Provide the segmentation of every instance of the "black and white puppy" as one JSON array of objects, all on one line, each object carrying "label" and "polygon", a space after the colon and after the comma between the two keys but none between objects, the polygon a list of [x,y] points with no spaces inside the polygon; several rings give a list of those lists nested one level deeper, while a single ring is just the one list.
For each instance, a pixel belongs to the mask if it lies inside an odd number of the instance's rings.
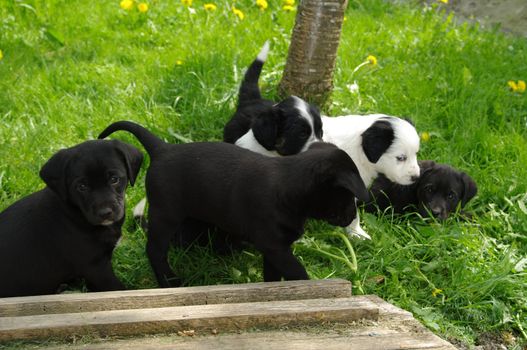
[{"label": "black and white puppy", "polygon": [[477,193],[477,186],[473,179],[465,173],[457,170],[446,164],[439,164],[429,160],[419,161],[421,173],[420,177],[415,183],[408,185],[399,185],[380,175],[374,182],[370,190],[372,200],[364,206],[368,212],[375,212],[379,209],[384,210],[391,206],[394,212],[399,214],[407,212],[417,211],[422,216],[431,215],[437,219],[444,220],[459,207],[463,208]]},{"label": "black and white puppy", "polygon": [[320,114],[317,108],[298,97],[291,96],[277,103],[262,98],[258,83],[261,72],[269,50],[269,43],[266,42],[255,60],[251,64],[246,72],[239,90],[239,96],[237,109],[231,120],[224,126],[224,142],[233,143],[239,146],[267,156],[282,156],[296,154],[307,150],[311,143],[322,140],[322,126]]},{"label": "black and white puppy", "polygon": [[18,201],[0,213],[0,297],[36,295],[56,293],[60,285],[77,278],[84,278],[90,291],[120,290],[123,286],[114,274],[111,263],[112,252],[121,235],[121,226],[125,217],[124,202],[124,193],[128,182],[133,185],[142,162],[143,156],[139,150],[122,142],[97,140],[85,142],[70,148],[61,150],[50,158],[39,172],[47,187]]},{"label": "black and white puppy", "polygon": [[269,157],[226,143],[209,142],[174,145],[167,144],[144,128],[134,123],[122,121],[111,125],[98,136],[103,138],[118,130],[125,130],[134,134],[143,145],[152,159],[146,177],[146,188],[149,208],[147,253],[159,284],[164,287],[181,283],[166,261],[169,245],[175,231],[181,230],[183,222],[189,218],[213,225],[239,239],[250,243],[264,255],[264,281],[308,279],[307,271],[292,253],[291,244],[303,234],[304,224],[308,218],[321,219],[331,224],[344,227],[352,221],[356,212],[355,197],[362,199],[368,198],[368,193],[351,158],[343,151],[333,145],[325,143],[315,143],[305,152],[287,157]]},{"label": "black and white puppy", "polygon": [[[417,160],[417,154],[420,144],[420,139],[413,125],[404,119],[382,114],[373,114],[369,115],[351,115],[336,117],[322,116],[324,141],[332,143],[347,152],[356,164],[362,179],[368,188],[381,172],[393,182],[403,185],[409,185],[417,180],[420,172]],[[370,237],[360,226],[358,212],[355,221],[346,229],[350,235],[370,239]]]}]

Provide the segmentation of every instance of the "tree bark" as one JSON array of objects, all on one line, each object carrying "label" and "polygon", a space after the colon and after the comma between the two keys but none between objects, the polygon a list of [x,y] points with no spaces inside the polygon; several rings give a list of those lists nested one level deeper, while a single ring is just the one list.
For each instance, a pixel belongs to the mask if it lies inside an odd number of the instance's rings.
[{"label": "tree bark", "polygon": [[348,1],[344,0],[302,0],[299,5],[291,40],[288,57],[279,89],[281,95],[295,95],[320,106],[326,102],[333,88],[333,74],[345,11]]}]

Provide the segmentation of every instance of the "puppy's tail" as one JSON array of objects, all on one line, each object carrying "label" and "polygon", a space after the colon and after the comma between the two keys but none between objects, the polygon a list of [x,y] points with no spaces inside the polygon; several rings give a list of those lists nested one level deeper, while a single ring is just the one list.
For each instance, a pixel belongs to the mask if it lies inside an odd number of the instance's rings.
[{"label": "puppy's tail", "polygon": [[247,70],[245,74],[239,90],[239,99],[238,104],[240,105],[247,101],[257,99],[261,99],[260,89],[259,88],[258,83],[262,68],[267,58],[269,50],[269,41],[266,41],[263,46],[255,60],[251,64]]},{"label": "puppy's tail", "polygon": [[120,130],[128,131],[134,135],[140,142],[144,147],[150,156],[155,153],[155,149],[165,144],[165,142],[156,136],[145,128],[138,124],[128,121],[118,121],[108,126],[98,137],[98,139],[102,139],[108,136],[114,132]]}]

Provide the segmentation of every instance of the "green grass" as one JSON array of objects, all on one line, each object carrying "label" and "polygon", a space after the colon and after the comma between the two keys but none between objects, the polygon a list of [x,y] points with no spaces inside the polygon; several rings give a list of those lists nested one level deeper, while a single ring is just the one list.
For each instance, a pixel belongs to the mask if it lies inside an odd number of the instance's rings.
[{"label": "green grass", "polygon": [[[527,79],[527,41],[457,22],[438,8],[424,9],[419,6],[395,6],[380,0],[350,2],[341,40],[331,103],[322,109],[327,114],[380,112],[412,118],[419,132],[428,131],[433,137],[421,146],[420,158],[445,162],[468,172],[480,186],[478,196],[468,205],[475,218],[467,222],[455,217],[442,224],[412,216],[395,218],[390,215],[363,215],[363,225],[372,236],[372,241],[353,241],[359,268],[354,273],[344,257],[350,256],[343,240],[335,235],[343,231],[315,221],[308,225],[305,236],[294,248],[312,278],[341,277],[355,282],[357,292],[374,293],[410,311],[440,335],[473,343],[482,332],[512,332],[521,338],[527,328],[527,208],[527,93],[513,93],[507,88],[507,80]],[[22,197],[44,187],[37,172],[55,151],[93,138],[111,122],[123,119],[137,121],[172,143],[184,137],[197,141],[221,140],[222,128],[234,111],[240,79],[266,39],[271,39],[272,49],[260,82],[265,95],[274,99],[285,62],[295,13],[281,11],[281,1],[270,0],[268,9],[262,12],[248,0],[235,3],[247,16],[242,22],[234,17],[227,2],[218,2],[216,12],[205,13],[202,1],[194,1],[195,15],[177,1],[152,1],[146,14],[121,10],[118,1],[71,2],[62,0],[0,1],[0,87],[0,211]],[[189,285],[262,281],[261,256],[251,249],[234,255],[218,256],[207,247],[194,247],[186,251],[175,250],[171,255],[171,264]],[[156,285],[144,252],[145,234],[128,220],[124,227],[122,244],[115,250],[115,271],[129,288],[148,288]],[[144,169],[136,186],[127,190],[127,205],[132,208],[144,195]],[[353,70],[371,54],[378,58],[378,66],[366,65],[353,74]],[[115,137],[139,145],[132,137],[122,132]],[[346,86],[356,80],[360,93],[351,93]],[[335,254],[331,258],[320,250]]]}]

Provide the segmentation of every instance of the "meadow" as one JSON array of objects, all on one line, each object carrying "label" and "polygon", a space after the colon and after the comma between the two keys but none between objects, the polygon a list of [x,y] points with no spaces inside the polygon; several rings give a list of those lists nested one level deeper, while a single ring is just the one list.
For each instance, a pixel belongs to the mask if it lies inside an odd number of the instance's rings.
[{"label": "meadow", "polygon": [[[419,158],[447,163],[468,173],[478,183],[479,193],[466,209],[474,215],[469,221],[457,215],[442,223],[412,215],[395,217],[388,211],[378,215],[362,214],[363,226],[372,237],[372,241],[344,240],[343,230],[318,222],[309,222],[304,238],[295,244],[295,252],[313,279],[344,278],[353,282],[355,293],[375,294],[407,310],[437,334],[469,344],[479,344],[489,333],[514,349],[527,337],[527,92],[518,81],[527,79],[527,39],[503,34],[496,28],[486,31],[473,24],[461,23],[445,12],[440,2],[425,7],[416,4],[396,5],[381,0],[349,1],[342,33],[331,99],[321,110],[326,115],[376,112],[409,117],[423,136]],[[0,210],[44,186],[38,175],[39,169],[55,151],[96,137],[110,122],[129,119],[145,126],[169,142],[221,141],[223,127],[235,109],[239,84],[245,70],[267,39],[272,48],[260,81],[264,96],[276,100],[296,12],[279,0],[268,0],[265,10],[248,0],[214,2],[214,7],[201,0],[152,1],[140,9],[134,1],[127,10],[118,1],[0,0]],[[171,252],[171,264],[188,285],[263,281],[261,256],[252,249],[220,256],[207,247],[193,247],[187,250],[176,249]],[[156,284],[144,251],[146,233],[131,220],[131,209],[144,195],[144,176],[148,158],[135,186],[127,190],[128,218],[123,228],[123,238],[114,255],[114,269],[128,288],[153,288]],[[132,136],[119,132],[113,136],[142,148]],[[376,58],[376,65],[370,62],[355,70],[370,54]]]}]

